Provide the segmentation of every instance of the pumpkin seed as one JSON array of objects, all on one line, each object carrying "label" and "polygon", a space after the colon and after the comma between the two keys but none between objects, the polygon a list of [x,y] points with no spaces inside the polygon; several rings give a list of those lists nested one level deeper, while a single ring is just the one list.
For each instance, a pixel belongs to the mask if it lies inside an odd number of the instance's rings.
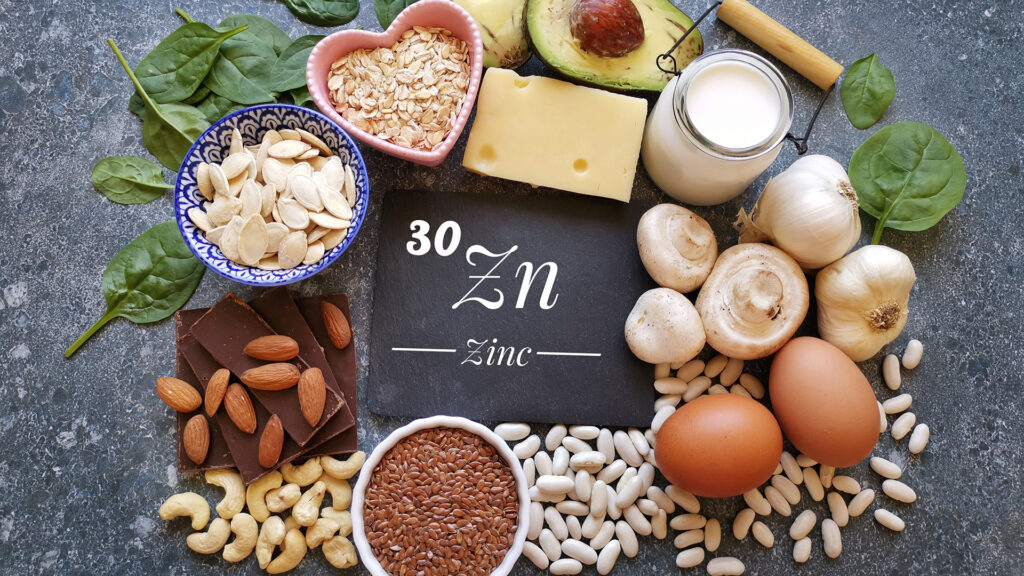
[{"label": "pumpkin seed", "polygon": [[311,231],[307,231],[307,242],[311,244],[318,241],[329,233],[332,230],[330,229],[318,226],[314,226],[314,227]]},{"label": "pumpkin seed", "polygon": [[294,159],[312,148],[310,145],[299,140],[286,139],[281,142],[272,145],[269,150],[269,157]]},{"label": "pumpkin seed", "polygon": [[257,175],[261,173],[263,168],[264,163],[268,157],[270,144],[269,140],[266,136],[258,148],[255,157]]},{"label": "pumpkin seed", "polygon": [[323,206],[332,214],[340,219],[347,220],[351,220],[352,216],[352,211],[345,197],[339,191],[322,188],[319,191]]},{"label": "pumpkin seed", "polygon": [[239,216],[234,216],[227,225],[221,239],[219,246],[221,250],[228,259],[234,261],[238,261],[240,257],[238,250],[239,244],[239,237],[241,229],[246,221]]},{"label": "pumpkin seed", "polygon": [[315,264],[321,260],[325,253],[325,246],[320,242],[315,242],[307,247],[306,255],[303,259],[303,264],[307,265],[311,265]]},{"label": "pumpkin seed", "polygon": [[321,240],[325,247],[326,252],[332,250],[342,243],[347,235],[348,231],[347,229],[330,230]]},{"label": "pumpkin seed", "polygon": [[312,211],[319,212],[324,209],[324,204],[321,199],[317,186],[313,179],[307,176],[297,174],[288,176],[288,186],[297,201],[305,208]]},{"label": "pumpkin seed", "polygon": [[255,180],[249,179],[244,184],[240,196],[242,205],[241,214],[242,218],[249,218],[250,216],[257,215],[262,219],[263,197],[262,187],[257,184]]},{"label": "pumpkin seed", "polygon": [[268,146],[279,142],[283,139],[280,133],[276,129],[272,129],[267,131],[264,136],[263,141],[265,142],[269,142]]},{"label": "pumpkin seed", "polygon": [[245,151],[242,151],[231,154],[221,163],[220,167],[224,175],[228,180],[232,180],[242,173],[249,165],[249,159]]},{"label": "pumpkin seed", "polygon": [[307,151],[303,153],[296,157],[297,160],[307,160],[319,156],[319,150],[315,148],[312,148]]},{"label": "pumpkin seed", "polygon": [[259,214],[253,214],[246,219],[239,232],[238,247],[239,257],[242,263],[250,266],[257,265],[266,251],[268,244],[268,234],[266,224]]},{"label": "pumpkin seed", "polygon": [[288,174],[289,177],[297,175],[300,175],[308,177],[312,177],[313,173],[314,173],[312,167],[306,162],[300,162],[296,163],[289,169]]},{"label": "pumpkin seed", "polygon": [[270,217],[277,199],[277,194],[275,186],[270,183],[262,185],[261,192],[261,215],[265,218]]},{"label": "pumpkin seed", "polygon": [[306,160],[312,167],[314,171],[318,171],[322,170],[324,166],[330,159],[321,155]]},{"label": "pumpkin seed", "polygon": [[331,156],[334,154],[327,145],[320,138],[305,130],[301,129],[296,129],[296,131],[300,136],[301,140],[309,144],[320,151],[325,156]]},{"label": "pumpkin seed", "polygon": [[233,179],[229,180],[229,187],[228,194],[234,197],[238,197],[245,182],[247,178],[247,173],[241,173]]},{"label": "pumpkin seed", "polygon": [[301,134],[297,131],[293,129],[282,129],[278,131],[281,139],[286,140],[301,141]]},{"label": "pumpkin seed", "polygon": [[198,207],[188,209],[187,214],[190,220],[200,229],[207,233],[214,228],[214,226],[209,217],[203,210]]},{"label": "pumpkin seed", "polygon": [[229,154],[234,154],[240,152],[244,149],[244,143],[241,134],[237,128],[233,128],[229,150]]},{"label": "pumpkin seed", "polygon": [[268,242],[267,252],[274,253],[278,252],[281,243],[286,235],[292,231],[285,225],[277,222],[272,222],[267,224]]},{"label": "pumpkin seed", "polygon": [[276,190],[281,191],[285,190],[287,182],[288,169],[278,159],[272,158],[267,158],[263,164],[261,172],[264,182],[275,185]]},{"label": "pumpkin seed", "polygon": [[197,186],[201,194],[208,200],[213,200],[214,196],[214,191],[212,183],[210,179],[210,165],[205,162],[201,162],[197,168],[196,176]]},{"label": "pumpkin seed", "polygon": [[206,238],[212,243],[218,246],[223,233],[226,228],[225,226],[219,226],[212,229],[205,234]]},{"label": "pumpkin seed", "polygon": [[277,205],[283,223],[293,230],[303,231],[309,225],[310,219],[310,214],[296,200],[289,198],[282,198],[278,200]]},{"label": "pumpkin seed", "polygon": [[346,229],[351,226],[351,221],[334,217],[328,214],[314,212],[312,213],[307,213],[309,221],[310,220],[319,226],[332,229]]},{"label": "pumpkin seed", "polygon": [[217,194],[214,199],[213,203],[207,208],[207,215],[213,224],[218,226],[228,224],[233,216],[237,215],[241,212],[242,204],[239,199],[221,194]]},{"label": "pumpkin seed", "polygon": [[208,169],[208,176],[212,185],[215,194],[227,195],[229,188],[229,182],[222,169],[219,164],[209,164]]},{"label": "pumpkin seed", "polygon": [[280,270],[282,269],[278,261],[277,256],[273,256],[262,259],[256,266],[258,268],[263,270],[274,271]]},{"label": "pumpkin seed", "polygon": [[354,173],[350,167],[347,165],[344,167],[345,171],[345,188],[344,188],[350,207],[354,207],[357,199],[357,194],[355,182]]},{"label": "pumpkin seed", "polygon": [[306,256],[307,248],[307,242],[305,233],[301,231],[296,231],[288,234],[281,243],[277,258],[280,266],[284,269],[289,269],[298,266]]},{"label": "pumpkin seed", "polygon": [[320,171],[323,175],[326,182],[332,189],[340,191],[344,189],[345,181],[345,176],[344,167],[339,157],[335,156],[329,159]]}]

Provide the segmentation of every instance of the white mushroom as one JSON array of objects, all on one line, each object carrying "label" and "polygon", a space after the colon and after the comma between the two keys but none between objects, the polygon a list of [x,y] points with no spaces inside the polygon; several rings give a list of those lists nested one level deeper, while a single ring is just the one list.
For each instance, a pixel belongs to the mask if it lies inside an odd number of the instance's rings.
[{"label": "white mushroom", "polygon": [[695,357],[703,348],[706,342],[704,329],[697,311],[687,298],[676,291],[666,288],[657,288],[645,292],[638,300],[627,318],[625,326],[625,336],[630,349],[639,359],[653,364],[666,363],[682,363]]},{"label": "white mushroom", "polygon": [[638,225],[637,240],[640,257],[648,273],[659,285],[684,293],[699,289],[710,273],[718,254],[715,236],[710,226],[704,219],[687,209],[677,205],[665,203],[654,206],[643,215]]},{"label": "white mushroom", "polygon": [[809,291],[807,281],[799,265],[794,259],[778,248],[761,243],[746,243],[729,248],[721,254],[698,296],[696,306],[704,326],[708,343],[714,349],[728,357],[747,360],[765,357],[777,351],[790,339],[805,318],[809,304]]}]

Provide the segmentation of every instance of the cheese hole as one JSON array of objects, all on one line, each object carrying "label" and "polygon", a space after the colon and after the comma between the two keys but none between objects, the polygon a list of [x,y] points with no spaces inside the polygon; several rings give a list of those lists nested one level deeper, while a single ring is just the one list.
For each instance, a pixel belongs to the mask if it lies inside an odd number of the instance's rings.
[{"label": "cheese hole", "polygon": [[521,88],[526,88],[529,84],[529,80],[525,78],[516,78],[513,82],[516,87]]},{"label": "cheese hole", "polygon": [[579,158],[574,161],[573,166],[573,170],[578,173],[582,174],[588,170],[588,163],[585,159]]},{"label": "cheese hole", "polygon": [[479,156],[482,162],[489,165],[495,161],[497,156],[494,148],[489,144],[482,146],[479,150]]}]

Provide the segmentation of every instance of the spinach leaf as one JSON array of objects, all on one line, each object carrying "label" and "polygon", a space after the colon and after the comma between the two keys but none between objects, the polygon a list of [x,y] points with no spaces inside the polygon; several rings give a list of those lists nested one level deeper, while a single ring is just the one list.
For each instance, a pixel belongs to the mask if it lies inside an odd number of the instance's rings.
[{"label": "spinach leaf", "polygon": [[120,63],[132,81],[145,105],[146,113],[143,122],[143,140],[148,150],[168,169],[177,171],[193,142],[209,125],[200,111],[194,107],[181,104],[158,104],[151,99],[136,77],[113,40],[108,39],[108,43],[115,53]]},{"label": "spinach leaf", "polygon": [[896,88],[892,72],[883,64],[875,53],[855,62],[846,73],[841,86],[841,98],[847,115],[853,126],[862,130],[874,125],[882,116],[894,98]]},{"label": "spinach leaf", "polygon": [[275,97],[270,90],[270,73],[277,60],[277,56],[272,47],[261,40],[251,32],[243,32],[224,42],[220,50],[220,54],[204,81],[205,85],[218,95],[238,103],[249,105],[275,101]]},{"label": "spinach leaf", "polygon": [[135,115],[141,120],[145,120],[145,104],[141,96],[135,91],[130,98],[128,106],[130,112]]},{"label": "spinach leaf", "polygon": [[313,47],[325,37],[321,35],[306,35],[295,40],[283,51],[275,64],[271,73],[271,89],[278,92],[283,92],[305,86],[306,82],[306,64]]},{"label": "spinach leaf", "polygon": [[857,193],[860,206],[865,212],[877,219],[872,241],[877,244],[885,227],[906,231],[918,231],[930,228],[962,200],[966,184],[966,175],[962,157],[948,141],[932,127],[916,122],[903,122],[883,128],[865,141],[854,153],[850,161],[849,174]]},{"label": "spinach leaf", "polygon": [[210,95],[197,105],[197,107],[209,123],[214,123],[230,113],[246,107],[222,97],[212,92]]},{"label": "spinach leaf", "polygon": [[182,104],[191,105],[195,106],[209,96],[211,92],[207,87],[200,85],[198,89],[190,96],[181,101]]},{"label": "spinach leaf", "polygon": [[103,274],[102,289],[107,305],[107,312],[65,351],[64,356],[69,357],[96,332],[114,318],[123,317],[135,323],[150,323],[166,318],[186,303],[198,285],[205,271],[204,265],[192,255],[173,220],[155,225],[128,244],[111,260]]},{"label": "spinach leaf", "polygon": [[101,160],[92,168],[91,179],[95,187],[109,199],[119,204],[139,204],[149,202],[163,195],[165,190],[175,187],[165,183],[159,166],[146,158],[131,156],[113,156]]},{"label": "spinach leaf", "polygon": [[213,64],[224,41],[246,30],[244,25],[223,32],[215,30],[203,23],[185,23],[159,43],[138,65],[135,70],[137,78],[151,98],[158,103],[168,103],[180,101],[192,95],[201,84]]},{"label": "spinach leaf", "polygon": [[409,6],[416,2],[416,0],[374,0],[375,13],[382,28],[387,29],[400,12]]},{"label": "spinach leaf", "polygon": [[236,14],[223,19],[218,26],[219,30],[229,29],[244,25],[248,27],[248,31],[273,48],[276,54],[280,55],[291,42],[290,37],[275,24],[268,20],[259,16],[246,14]]},{"label": "spinach leaf", "polygon": [[289,91],[289,95],[291,96],[292,100],[295,105],[302,106],[310,108],[314,107],[312,98],[306,85]]},{"label": "spinach leaf", "polygon": [[355,18],[359,10],[359,0],[283,0],[287,7],[298,19],[309,24],[321,26],[338,26],[346,24]]}]

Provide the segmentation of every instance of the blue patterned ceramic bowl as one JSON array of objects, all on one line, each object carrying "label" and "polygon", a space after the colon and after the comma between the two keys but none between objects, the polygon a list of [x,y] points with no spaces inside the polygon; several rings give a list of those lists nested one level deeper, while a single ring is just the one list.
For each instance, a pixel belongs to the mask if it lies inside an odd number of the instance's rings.
[{"label": "blue patterned ceramic bowl", "polygon": [[[174,200],[175,217],[180,231],[192,252],[210,269],[234,281],[255,286],[275,286],[298,282],[314,275],[327,268],[345,252],[353,242],[360,229],[368,208],[369,184],[366,168],[356,144],[342,128],[321,113],[306,108],[283,104],[264,104],[246,108],[224,117],[204,132],[191,147],[178,172]],[[205,238],[202,231],[193,224],[186,214],[190,208],[202,206],[203,199],[196,184],[196,170],[200,162],[220,162],[228,149],[233,128],[238,128],[246,144],[260,143],[267,130],[285,128],[301,128],[320,138],[340,157],[343,163],[352,167],[355,177],[357,197],[353,212],[352,224],[342,242],[314,265],[302,265],[288,270],[264,270],[235,263],[226,258],[219,248]]]}]

